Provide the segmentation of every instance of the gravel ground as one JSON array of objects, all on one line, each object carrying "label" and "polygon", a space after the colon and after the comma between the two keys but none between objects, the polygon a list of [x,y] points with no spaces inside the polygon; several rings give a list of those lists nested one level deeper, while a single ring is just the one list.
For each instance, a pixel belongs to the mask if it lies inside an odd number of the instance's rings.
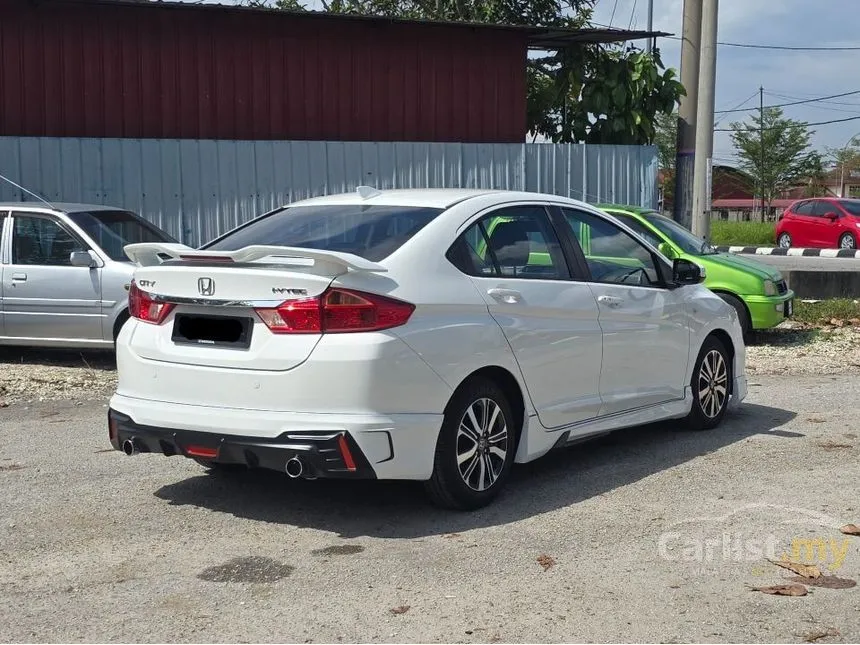
[{"label": "gravel ground", "polygon": [[475,513],[447,513],[427,506],[418,486],[400,483],[293,482],[272,474],[210,475],[188,460],[151,455],[128,458],[107,448],[104,399],[84,404],[52,400],[11,405],[0,412],[0,640],[32,642],[558,642],[860,642],[860,587],[837,589],[810,586],[806,597],[774,597],[749,588],[788,582],[792,574],[767,562],[795,545],[802,560],[808,556],[842,580],[860,580],[860,538],[841,534],[838,526],[860,522],[857,482],[860,478],[860,379],[819,376],[752,376],[748,401],[714,432],[683,432],[670,423],[623,431],[515,469],[510,488],[493,506]]},{"label": "gravel ground", "polygon": [[[0,404],[27,401],[64,400],[91,400],[109,396],[115,386],[115,365],[112,355],[106,352],[40,351],[12,348],[0,348]],[[789,324],[771,331],[759,333],[747,351],[747,368],[750,375],[767,374],[791,375],[842,374],[860,371],[860,327],[836,327],[819,330],[807,329]]]}]

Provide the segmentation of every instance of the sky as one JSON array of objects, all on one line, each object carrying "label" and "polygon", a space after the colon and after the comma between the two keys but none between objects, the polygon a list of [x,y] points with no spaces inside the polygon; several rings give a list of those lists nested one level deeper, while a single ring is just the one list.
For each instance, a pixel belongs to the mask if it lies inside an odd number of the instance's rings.
[{"label": "sky", "polygon": [[[860,90],[860,51],[788,51],[718,46],[715,105],[717,111],[759,107],[759,86],[764,88],[764,105],[774,105]],[[799,47],[860,47],[860,0],[719,0],[718,42]],[[853,121],[811,127],[813,147],[824,154],[826,148],[842,148],[855,136],[860,136],[860,93],[822,102],[784,107],[786,117],[812,123],[854,117]],[[596,0],[594,23],[621,28],[646,29],[648,0]],[[683,0],[654,0],[653,30],[681,36]],[[725,132],[714,132],[714,163],[733,164],[736,158],[729,134]],[[664,64],[680,71],[680,41],[665,37],[657,41]],[[753,111],[715,115],[715,128],[728,128],[731,121],[744,121]],[[234,4],[239,0],[197,0],[206,3]],[[305,6],[318,9],[318,0],[306,0]]]},{"label": "sky", "polygon": [[[784,51],[718,46],[715,102],[717,111],[739,107],[759,107],[758,87],[764,87],[764,102],[766,106],[860,90],[860,51]],[[860,0],[719,0],[718,42],[743,43],[800,47],[860,47]],[[826,147],[841,148],[855,135],[860,135],[860,94],[827,101],[783,108],[786,116],[811,123],[858,116],[854,121],[811,127],[813,147],[823,152]],[[593,22],[621,28],[647,28],[647,0],[597,0]],[[654,0],[653,29],[681,36],[683,0]],[[716,132],[714,140],[714,163],[731,164],[736,160],[728,132]],[[658,42],[664,65],[680,69],[680,41],[661,38]],[[752,111],[716,115],[715,128],[727,128],[732,121],[743,121]]]}]

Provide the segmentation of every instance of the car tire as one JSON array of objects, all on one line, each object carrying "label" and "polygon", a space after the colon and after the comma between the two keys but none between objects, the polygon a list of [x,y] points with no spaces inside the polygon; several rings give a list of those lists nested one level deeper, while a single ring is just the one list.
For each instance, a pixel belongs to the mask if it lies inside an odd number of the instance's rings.
[{"label": "car tire", "polygon": [[751,339],[753,332],[751,317],[747,307],[741,299],[731,294],[723,293],[717,293],[724,301],[735,309],[741,328],[745,343]]},{"label": "car tire", "polygon": [[693,401],[691,410],[686,419],[687,426],[693,430],[705,430],[714,428],[721,422],[728,408],[733,376],[731,358],[724,344],[714,336],[709,336],[705,341],[698,355],[690,382]]},{"label": "car tire", "polygon": [[786,249],[791,247],[792,241],[790,234],[783,232],[778,236],[777,243],[778,247],[782,248],[786,248]]},{"label": "car tire", "polygon": [[839,239],[838,245],[840,249],[846,249],[857,250],[857,242],[855,237],[850,233],[846,233],[841,235]]},{"label": "car tire", "polygon": [[491,380],[476,378],[465,383],[455,394],[446,409],[436,448],[432,476],[425,484],[426,492],[433,503],[444,508],[460,510],[474,510],[488,505],[498,494],[508,479],[515,455],[520,423],[514,419],[511,407],[502,389]]}]

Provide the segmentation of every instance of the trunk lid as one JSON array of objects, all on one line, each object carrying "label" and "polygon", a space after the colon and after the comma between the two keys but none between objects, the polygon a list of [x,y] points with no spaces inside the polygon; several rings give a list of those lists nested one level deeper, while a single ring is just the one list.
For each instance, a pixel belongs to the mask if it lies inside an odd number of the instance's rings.
[{"label": "trunk lid", "polygon": [[322,295],[337,276],[350,271],[385,271],[384,267],[352,255],[307,249],[256,246],[223,253],[197,251],[181,245],[139,244],[126,247],[126,254],[139,265],[133,277],[137,288],[155,300],[173,303],[173,307],[160,326],[143,322],[137,324],[129,342],[132,350],[143,358],[154,361],[219,368],[264,371],[286,371],[299,365],[309,358],[321,337],[318,333],[275,334],[266,325],[256,310],[276,307],[287,301],[307,300]]}]

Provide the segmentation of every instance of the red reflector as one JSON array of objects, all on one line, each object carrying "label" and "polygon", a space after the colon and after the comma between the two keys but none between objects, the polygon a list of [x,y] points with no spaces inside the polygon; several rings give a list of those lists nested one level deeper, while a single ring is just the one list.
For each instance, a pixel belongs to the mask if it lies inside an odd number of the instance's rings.
[{"label": "red reflector", "polygon": [[134,280],[132,280],[128,292],[128,304],[129,314],[133,317],[142,321],[158,325],[162,323],[174,306],[172,303],[161,302],[153,299],[150,294],[140,289]]},{"label": "red reflector", "polygon": [[201,446],[193,446],[186,447],[185,453],[189,456],[211,459],[218,457],[218,449]]},{"label": "red reflector", "polygon": [[356,471],[356,466],[348,446],[345,436],[341,434],[338,439],[338,446],[345,465],[348,471]]},{"label": "red reflector", "polygon": [[318,297],[309,299],[288,301],[276,308],[255,310],[273,333],[312,333],[316,334],[378,331],[403,325],[409,320],[415,308],[412,304],[384,296],[356,291],[335,288],[328,290]]}]

